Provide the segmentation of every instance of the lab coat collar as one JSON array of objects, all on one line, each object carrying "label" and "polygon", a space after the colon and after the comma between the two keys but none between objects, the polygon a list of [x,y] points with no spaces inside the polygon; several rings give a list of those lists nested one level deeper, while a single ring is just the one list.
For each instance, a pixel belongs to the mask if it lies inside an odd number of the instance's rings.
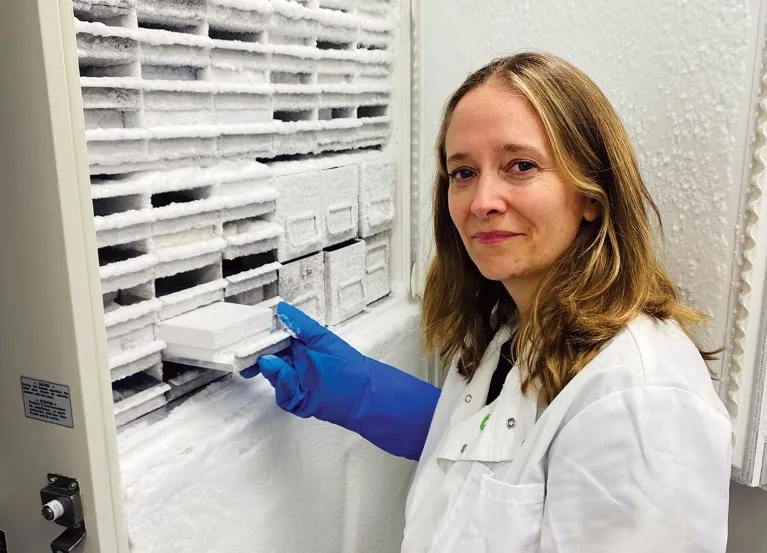
[{"label": "lab coat collar", "polygon": [[456,461],[472,461],[495,462],[509,461],[513,459],[536,421],[538,409],[536,394],[522,395],[520,377],[517,364],[513,366],[506,378],[501,395],[490,405],[485,405],[490,382],[493,373],[498,364],[501,346],[511,336],[511,328],[503,327],[498,331],[488,347],[470,383],[464,385],[449,423],[449,427],[437,449],[437,462],[445,471]]}]

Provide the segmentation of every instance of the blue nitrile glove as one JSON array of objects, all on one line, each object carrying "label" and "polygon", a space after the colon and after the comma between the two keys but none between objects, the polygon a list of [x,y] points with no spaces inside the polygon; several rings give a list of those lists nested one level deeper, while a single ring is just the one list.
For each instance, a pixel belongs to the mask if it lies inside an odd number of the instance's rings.
[{"label": "blue nitrile glove", "polygon": [[363,355],[330,331],[293,306],[281,301],[277,308],[277,316],[294,335],[290,347],[276,356],[262,356],[254,366],[240,372],[245,379],[262,373],[275,388],[277,404],[285,410],[305,418],[314,417],[352,430],[388,453],[417,461],[422,451],[440,393],[440,389],[403,371]]}]

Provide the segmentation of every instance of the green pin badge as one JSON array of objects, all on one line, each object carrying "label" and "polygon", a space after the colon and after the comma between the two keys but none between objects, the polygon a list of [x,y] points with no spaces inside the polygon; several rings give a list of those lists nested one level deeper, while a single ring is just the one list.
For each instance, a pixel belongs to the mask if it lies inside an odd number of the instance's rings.
[{"label": "green pin badge", "polygon": [[491,415],[489,414],[487,414],[483,419],[480,425],[480,429],[481,431],[484,430],[485,427],[487,422]]}]

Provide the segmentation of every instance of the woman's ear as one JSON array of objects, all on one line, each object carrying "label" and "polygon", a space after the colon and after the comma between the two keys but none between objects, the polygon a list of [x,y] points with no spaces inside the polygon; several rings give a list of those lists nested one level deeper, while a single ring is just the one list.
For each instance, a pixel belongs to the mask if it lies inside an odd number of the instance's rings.
[{"label": "woman's ear", "polygon": [[583,214],[583,219],[588,222],[594,222],[602,216],[602,207],[600,203],[594,198],[586,198]]}]

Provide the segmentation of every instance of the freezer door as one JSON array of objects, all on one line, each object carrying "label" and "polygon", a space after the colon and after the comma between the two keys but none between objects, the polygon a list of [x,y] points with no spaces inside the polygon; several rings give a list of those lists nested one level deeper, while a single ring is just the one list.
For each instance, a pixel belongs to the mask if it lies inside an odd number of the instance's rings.
[{"label": "freezer door", "polygon": [[3,85],[0,89],[0,157],[2,192],[0,207],[0,459],[0,542],[8,552],[67,551],[85,530],[86,535],[73,550],[87,553],[128,551],[127,535],[121,513],[122,505],[100,290],[96,243],[85,154],[85,143],[71,0],[35,2],[14,1],[5,4],[0,24],[0,69]]}]

